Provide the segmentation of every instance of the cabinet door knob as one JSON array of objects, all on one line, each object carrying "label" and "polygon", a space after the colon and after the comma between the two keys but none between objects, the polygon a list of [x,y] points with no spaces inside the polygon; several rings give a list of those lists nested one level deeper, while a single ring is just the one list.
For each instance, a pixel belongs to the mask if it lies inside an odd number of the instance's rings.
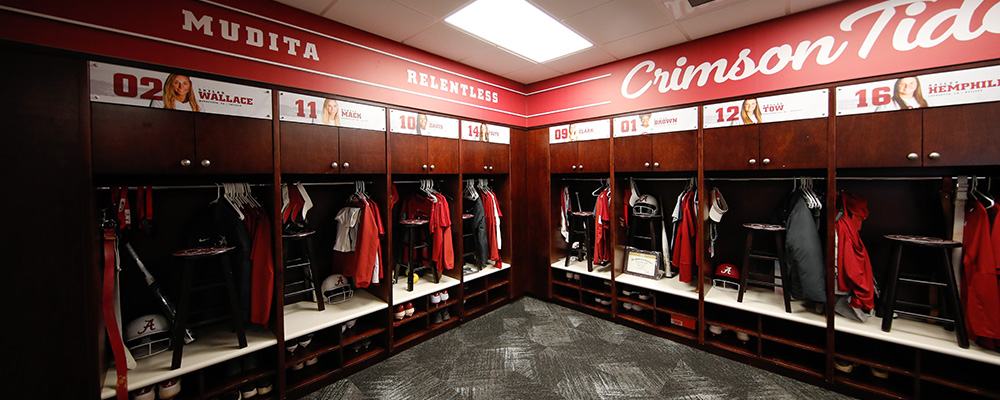
[{"label": "cabinet door knob", "polygon": [[577,169],[577,166],[576,165],[572,165],[572,169],[575,170]]},{"label": "cabinet door knob", "polygon": [[770,163],[770,159],[769,158],[765,158],[761,160],[762,164],[766,165]]},{"label": "cabinet door knob", "polygon": [[581,165],[583,164],[579,165],[579,169],[582,170],[583,169],[583,165]]},{"label": "cabinet door knob", "polygon": [[347,169],[348,167],[349,169],[349,164],[350,163],[347,162],[343,163],[343,168]]},{"label": "cabinet door knob", "polygon": [[430,166],[430,170],[434,170],[435,166],[433,164],[431,165]]},{"label": "cabinet door knob", "polygon": [[423,166],[422,164],[422,169],[427,169],[428,167],[425,163]]},{"label": "cabinet door knob", "polygon": [[756,164],[756,159],[752,159],[754,158],[748,160],[749,164],[754,165],[752,164]]},{"label": "cabinet door knob", "polygon": [[486,166],[484,165],[483,169],[486,170],[488,170],[488,166]]},{"label": "cabinet door knob", "polygon": [[492,171],[493,170],[493,166],[489,166],[489,170]]},{"label": "cabinet door knob", "polygon": [[920,158],[918,157],[920,156],[916,153],[909,153],[907,156],[908,159],[913,160]]},{"label": "cabinet door knob", "polygon": [[654,168],[658,168],[660,165],[660,163],[658,162],[654,162],[653,164]]},{"label": "cabinet door knob", "polygon": [[927,156],[931,159],[938,159],[940,156],[941,155],[937,152],[932,152]]},{"label": "cabinet door knob", "polygon": [[647,163],[644,163],[644,167],[648,167],[646,168],[650,167],[650,163],[649,162],[645,162]]},{"label": "cabinet door knob", "polygon": [[339,167],[337,166],[339,166],[337,162],[333,162],[330,167],[335,169]]},{"label": "cabinet door knob", "polygon": [[180,161],[180,165],[184,167],[187,167],[191,165],[191,160],[189,159],[183,159]]},{"label": "cabinet door knob", "polygon": [[203,167],[208,167],[211,165],[211,161],[207,159],[203,159],[200,163]]}]

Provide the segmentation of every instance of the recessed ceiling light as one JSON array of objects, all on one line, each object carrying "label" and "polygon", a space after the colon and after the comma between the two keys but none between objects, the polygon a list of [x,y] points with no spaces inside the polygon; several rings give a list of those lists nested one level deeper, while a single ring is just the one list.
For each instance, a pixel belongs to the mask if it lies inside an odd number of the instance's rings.
[{"label": "recessed ceiling light", "polygon": [[537,63],[542,63],[592,46],[591,43],[548,15],[524,0],[477,0],[446,18],[446,22],[464,31]]}]

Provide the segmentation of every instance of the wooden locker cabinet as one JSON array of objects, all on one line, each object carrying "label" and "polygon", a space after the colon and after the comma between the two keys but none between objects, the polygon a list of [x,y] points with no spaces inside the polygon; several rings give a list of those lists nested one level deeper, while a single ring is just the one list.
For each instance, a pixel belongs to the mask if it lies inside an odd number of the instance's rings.
[{"label": "wooden locker cabinet", "polygon": [[94,103],[92,107],[92,121],[94,172],[100,174],[200,174],[269,173],[272,169],[272,148],[271,121],[267,120],[159,109]]},{"label": "wooden locker cabinet", "polygon": [[985,103],[837,117],[837,140],[838,144],[837,166],[843,168],[893,167],[921,167],[991,165],[1000,163],[1000,137],[995,133],[1000,122],[1000,102]]},{"label": "wooden locker cabinet", "polygon": [[281,127],[281,152],[282,158],[281,167],[282,173],[332,174],[347,173],[386,173],[385,132],[287,122],[282,122]]},{"label": "wooden locker cabinet", "polygon": [[827,163],[827,118],[804,120],[732,127],[705,130],[705,170],[768,170],[825,168]]},{"label": "wooden locker cabinet", "polygon": [[614,138],[615,153],[614,158],[616,172],[678,171],[688,171],[697,169],[697,130]]},{"label": "wooden locker cabinet", "polygon": [[550,166],[552,173],[580,173],[609,172],[610,162],[610,139],[600,139],[575,142],[550,144]]},{"label": "wooden locker cabinet", "polygon": [[393,161],[392,172],[399,174],[421,174],[425,173],[438,174],[457,174],[459,170],[459,140],[406,134],[393,134],[391,138],[391,156]]},{"label": "wooden locker cabinet", "polygon": [[469,141],[462,141],[462,172],[466,174],[505,174],[509,173],[510,146],[506,144]]}]

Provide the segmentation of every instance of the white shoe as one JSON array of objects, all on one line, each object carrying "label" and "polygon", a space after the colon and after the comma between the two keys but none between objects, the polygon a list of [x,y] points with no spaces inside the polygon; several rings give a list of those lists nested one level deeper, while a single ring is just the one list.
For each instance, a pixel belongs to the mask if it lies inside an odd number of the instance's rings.
[{"label": "white shoe", "polygon": [[723,328],[719,326],[715,325],[709,325],[709,326],[708,330],[713,334],[718,335],[723,333]]},{"label": "white shoe", "polygon": [[443,301],[448,301],[450,297],[447,290],[442,290],[444,291],[440,292],[440,300]]},{"label": "white shoe", "polygon": [[430,298],[430,303],[434,305],[440,304],[441,298],[439,291],[438,293],[433,293]]},{"label": "white shoe", "polygon": [[181,389],[181,378],[176,378],[161,382],[157,385],[158,393],[158,397],[161,399],[171,399],[179,393]]},{"label": "white shoe", "polygon": [[135,391],[131,395],[131,400],[155,400],[156,395],[155,392],[155,385],[151,385],[140,389]]},{"label": "white shoe", "polygon": [[633,305],[631,303],[625,302],[623,304],[624,309],[627,310],[631,310],[633,309]]},{"label": "white shoe", "polygon": [[749,335],[747,333],[743,332],[736,332],[736,335],[737,339],[745,343],[749,341],[750,339]]}]

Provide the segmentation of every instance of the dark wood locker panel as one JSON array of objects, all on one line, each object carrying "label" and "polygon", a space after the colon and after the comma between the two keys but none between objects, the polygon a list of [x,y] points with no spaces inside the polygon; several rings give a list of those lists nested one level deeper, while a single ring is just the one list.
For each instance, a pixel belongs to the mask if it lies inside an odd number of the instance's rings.
[{"label": "dark wood locker panel", "polygon": [[758,167],[762,170],[775,169],[797,169],[826,168],[828,159],[827,150],[827,118],[821,118],[764,124],[760,126],[760,138]]},{"label": "dark wood locker panel", "polygon": [[414,174],[423,173],[427,171],[423,166],[427,165],[427,138],[422,136],[405,134],[393,134],[391,138],[391,150],[390,155],[392,159],[392,173],[399,174]]},{"label": "dark wood locker panel", "polygon": [[614,163],[616,172],[642,172],[652,170],[652,155],[651,151],[653,135],[635,136],[619,137],[613,139],[615,148]]},{"label": "dark wood locker panel", "polygon": [[652,171],[696,171],[698,159],[698,130],[675,132],[652,135]]},{"label": "dark wood locker panel", "polygon": [[428,172],[438,174],[455,174],[459,173],[460,166],[459,161],[459,140],[433,137],[427,137],[427,154]]},{"label": "dark wood locker panel", "polygon": [[96,174],[172,174],[193,171],[195,167],[194,113],[178,111],[97,103],[91,103],[93,168]]},{"label": "dark wood locker panel", "polygon": [[373,173],[385,173],[387,169],[386,157],[385,132],[350,128],[340,128],[340,173],[368,174]]},{"label": "dark wood locker panel", "polygon": [[591,140],[578,142],[578,167],[577,172],[610,172],[610,139],[601,139],[599,140]]},{"label": "dark wood locker panel", "polygon": [[196,159],[193,166],[196,172],[216,174],[264,174],[273,172],[272,121],[268,119],[261,119],[199,113],[195,115]]},{"label": "dark wood locker panel", "polygon": [[461,141],[462,148],[461,153],[462,174],[476,174],[488,172],[488,152],[487,143],[472,141]]},{"label": "dark wood locker panel", "polygon": [[498,174],[508,174],[510,170],[510,145],[498,143],[485,143],[487,151],[486,154],[486,158],[489,173]]},{"label": "dark wood locker panel", "polygon": [[280,126],[281,132],[280,138],[281,152],[281,173],[307,174],[336,174],[340,171],[338,128],[328,126],[288,122],[282,122]]},{"label": "dark wood locker panel", "polygon": [[759,125],[744,125],[735,127],[708,129],[704,131],[705,170],[757,170],[759,163]]},{"label": "dark wood locker panel", "polygon": [[551,173],[563,173],[576,172],[578,142],[573,142],[569,143],[549,144],[550,158],[550,169]]},{"label": "dark wood locker panel", "polygon": [[923,109],[923,166],[930,166],[1000,165],[1000,102],[994,102],[958,106]]},{"label": "dark wood locker panel", "polygon": [[922,148],[921,137],[922,125],[921,110],[914,110],[854,115],[837,117],[836,123],[837,135],[837,168],[913,167],[921,166]]}]

